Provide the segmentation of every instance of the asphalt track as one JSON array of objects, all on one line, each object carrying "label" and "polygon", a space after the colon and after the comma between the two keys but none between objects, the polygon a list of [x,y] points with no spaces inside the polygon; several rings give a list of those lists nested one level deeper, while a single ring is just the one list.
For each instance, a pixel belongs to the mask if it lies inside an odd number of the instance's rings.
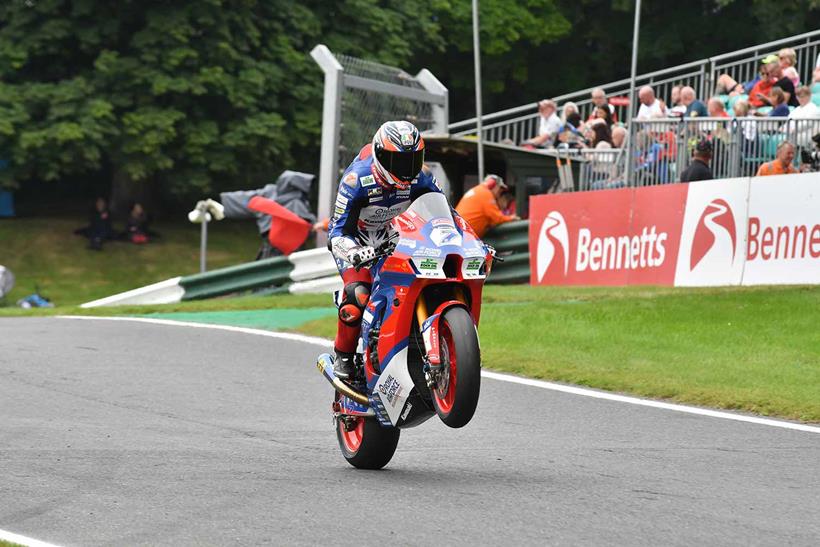
[{"label": "asphalt track", "polygon": [[484,379],[479,409],[471,425],[451,431],[435,420],[403,433],[396,456],[386,470],[366,473],[349,467],[338,451],[329,412],[330,388],[313,367],[319,346],[234,332],[129,322],[29,318],[0,321],[0,529],[62,545],[373,545],[380,544],[411,545],[819,545],[820,537],[820,434],[648,408]]}]

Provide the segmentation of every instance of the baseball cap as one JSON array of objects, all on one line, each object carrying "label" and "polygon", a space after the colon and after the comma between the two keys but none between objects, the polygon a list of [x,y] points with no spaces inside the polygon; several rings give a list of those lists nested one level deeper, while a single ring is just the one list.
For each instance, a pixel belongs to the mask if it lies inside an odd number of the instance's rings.
[{"label": "baseball cap", "polygon": [[779,61],[779,57],[778,56],[774,54],[770,54],[762,59],[761,63],[764,64],[768,64],[775,61]]},{"label": "baseball cap", "polygon": [[712,143],[707,139],[703,138],[698,141],[695,146],[695,151],[701,153],[712,153],[713,149]]}]

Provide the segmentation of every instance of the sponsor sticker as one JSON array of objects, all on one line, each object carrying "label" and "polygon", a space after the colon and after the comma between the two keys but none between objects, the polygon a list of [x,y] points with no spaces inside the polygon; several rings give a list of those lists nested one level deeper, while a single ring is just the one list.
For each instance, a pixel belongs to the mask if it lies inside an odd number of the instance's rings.
[{"label": "sponsor sticker", "polygon": [[403,146],[412,146],[414,140],[413,135],[409,133],[406,133],[401,135],[401,142]]},{"label": "sponsor sticker", "polygon": [[413,255],[415,257],[440,257],[442,253],[441,249],[427,247],[423,247],[414,252]]},{"label": "sponsor sticker", "polygon": [[471,270],[478,270],[481,266],[483,261],[478,259],[473,259],[468,261],[466,265],[466,269]]},{"label": "sponsor sticker", "polygon": [[375,179],[373,175],[368,175],[361,178],[361,183],[362,187],[364,187],[373,186],[375,183]]},{"label": "sponsor sticker", "polygon": [[401,189],[396,192],[396,197],[399,198],[409,198],[410,194],[410,190],[409,188],[407,189]]},{"label": "sponsor sticker", "polygon": [[345,210],[343,207],[336,206],[334,210],[334,211],[336,215],[340,215],[344,214]]},{"label": "sponsor sticker", "polygon": [[342,195],[337,195],[336,202],[337,205],[343,207],[347,205],[349,201],[349,199],[348,198]]},{"label": "sponsor sticker", "polygon": [[358,175],[354,172],[349,172],[343,179],[343,183],[351,188],[355,187],[358,179]]},{"label": "sponsor sticker", "polygon": [[419,269],[421,270],[434,271],[438,269],[438,261],[434,259],[429,258],[425,258],[419,262]]},{"label": "sponsor sticker", "polygon": [[391,375],[388,375],[386,379],[378,388],[379,393],[383,396],[392,407],[395,407],[401,395],[402,389],[400,382]]},{"label": "sponsor sticker", "polygon": [[412,404],[408,402],[405,407],[405,410],[402,412],[401,417],[402,420],[406,420],[406,419],[411,411],[412,408]]},{"label": "sponsor sticker", "polygon": [[369,198],[368,202],[372,204],[373,203],[377,203],[381,201],[383,199],[382,198],[379,194],[378,196],[374,196],[370,197]]},{"label": "sponsor sticker", "polygon": [[376,196],[381,196],[382,192],[381,188],[377,187],[376,188],[372,188],[368,189],[367,193],[369,197]]},{"label": "sponsor sticker", "polygon": [[478,247],[475,247],[464,250],[464,256],[468,258],[477,257],[481,257],[485,256],[485,251]]},{"label": "sponsor sticker", "polygon": [[417,244],[416,240],[411,239],[407,238],[400,238],[398,242],[398,246],[403,246],[415,249]]}]

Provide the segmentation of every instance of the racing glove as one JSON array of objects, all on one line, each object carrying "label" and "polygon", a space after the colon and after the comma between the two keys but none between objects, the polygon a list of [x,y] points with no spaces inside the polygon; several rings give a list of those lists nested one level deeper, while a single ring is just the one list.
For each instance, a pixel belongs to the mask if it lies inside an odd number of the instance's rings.
[{"label": "racing glove", "polygon": [[376,254],[374,248],[370,246],[358,246],[349,250],[347,254],[347,261],[355,267],[357,267],[362,264],[375,258]]}]

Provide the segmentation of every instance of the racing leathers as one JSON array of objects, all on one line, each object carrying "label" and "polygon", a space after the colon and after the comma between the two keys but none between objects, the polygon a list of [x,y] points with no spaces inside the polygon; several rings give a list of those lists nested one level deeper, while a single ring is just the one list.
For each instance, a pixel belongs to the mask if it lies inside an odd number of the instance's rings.
[{"label": "racing leathers", "polygon": [[371,168],[373,164],[372,147],[369,143],[359,153],[342,176],[329,229],[329,245],[345,286],[338,296],[339,316],[335,346],[337,355],[351,355],[355,352],[363,313],[369,300],[376,267],[366,268],[356,271],[354,265],[372,258],[371,250],[378,248],[396,236],[390,225],[392,219],[405,211],[416,198],[428,192],[442,192],[433,175],[424,168],[405,190],[380,184]]}]

